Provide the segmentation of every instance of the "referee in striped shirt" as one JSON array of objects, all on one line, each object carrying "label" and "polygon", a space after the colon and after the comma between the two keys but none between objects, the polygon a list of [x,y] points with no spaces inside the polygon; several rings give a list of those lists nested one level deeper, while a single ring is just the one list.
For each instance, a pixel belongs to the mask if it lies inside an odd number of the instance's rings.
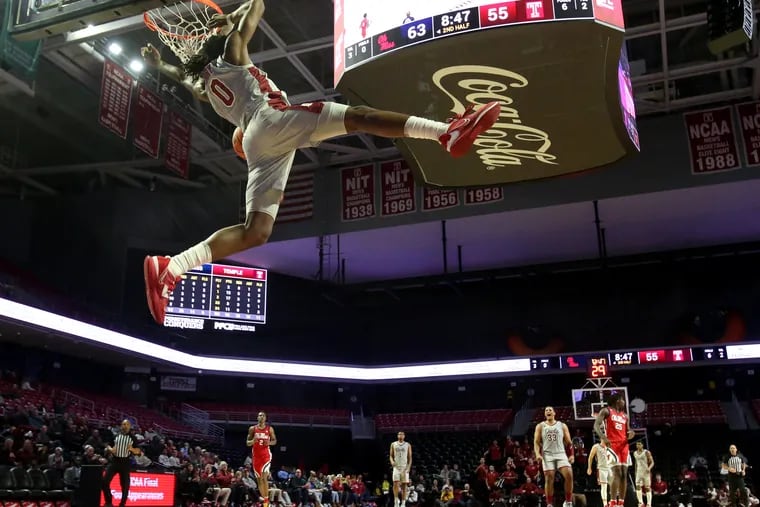
[{"label": "referee in striped shirt", "polygon": [[131,422],[125,419],[121,424],[121,432],[115,436],[113,446],[106,447],[106,451],[111,454],[112,457],[105,474],[102,487],[105,499],[105,507],[112,507],[112,495],[110,484],[114,476],[118,474],[122,493],[120,507],[124,507],[127,503],[130,483],[130,459],[131,455],[139,455],[143,452],[136,447],[134,438],[131,434]]},{"label": "referee in striped shirt", "polygon": [[740,503],[747,507],[748,504],[747,490],[744,481],[747,465],[746,459],[738,452],[737,446],[732,444],[729,448],[729,455],[723,464],[723,468],[728,471],[729,500],[735,507]]}]

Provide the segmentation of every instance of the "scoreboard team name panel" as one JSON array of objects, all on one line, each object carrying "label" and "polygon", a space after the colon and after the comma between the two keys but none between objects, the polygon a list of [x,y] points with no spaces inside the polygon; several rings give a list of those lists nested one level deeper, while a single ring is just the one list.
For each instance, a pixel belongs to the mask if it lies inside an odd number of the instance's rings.
[{"label": "scoreboard team name panel", "polygon": [[188,272],[170,296],[167,312],[167,321],[172,317],[183,317],[217,321],[243,322],[253,324],[265,324],[266,318],[267,272],[263,269],[213,264],[207,264]]}]

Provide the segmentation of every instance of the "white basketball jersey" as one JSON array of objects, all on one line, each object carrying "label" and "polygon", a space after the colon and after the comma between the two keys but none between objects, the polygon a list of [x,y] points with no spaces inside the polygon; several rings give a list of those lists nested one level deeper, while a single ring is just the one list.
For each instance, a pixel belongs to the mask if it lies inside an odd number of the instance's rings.
[{"label": "white basketball jersey", "polygon": [[276,100],[281,104],[287,100],[284,92],[280,91],[265,73],[252,64],[247,66],[238,66],[230,64],[220,57],[207,65],[202,75],[208,100],[216,113],[234,125],[244,130],[255,111],[272,100]]},{"label": "white basketball jersey", "polygon": [[542,441],[544,454],[565,454],[563,423],[556,421],[554,425],[550,425],[544,421],[542,431]]},{"label": "white basketball jersey", "polygon": [[607,447],[603,447],[599,444],[595,444],[596,449],[597,469],[604,470],[609,470],[610,466],[608,458],[608,452],[609,452]]},{"label": "white basketball jersey", "polygon": [[636,476],[643,474],[645,475],[649,473],[648,467],[647,452],[645,449],[640,452],[635,450],[633,454],[635,460],[636,468]]},{"label": "white basketball jersey", "polygon": [[401,442],[396,441],[393,445],[395,468],[403,468],[407,467],[408,463],[408,455],[409,445],[407,441]]}]

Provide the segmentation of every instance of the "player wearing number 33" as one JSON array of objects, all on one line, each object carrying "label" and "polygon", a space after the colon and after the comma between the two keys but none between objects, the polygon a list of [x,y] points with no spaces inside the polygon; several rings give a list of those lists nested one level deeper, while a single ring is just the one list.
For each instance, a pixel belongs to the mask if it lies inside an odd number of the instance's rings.
[{"label": "player wearing number 33", "polygon": [[552,406],[546,406],[545,411],[545,420],[536,426],[534,438],[534,449],[537,461],[542,462],[545,479],[546,506],[553,506],[555,475],[558,470],[564,481],[564,507],[573,507],[573,475],[571,467],[574,457],[567,454],[567,449],[573,449],[572,442],[568,428],[565,424],[555,419],[555,412]]},{"label": "player wearing number 33", "polygon": [[[209,21],[209,35],[199,51],[185,60],[181,67],[166,64],[153,46],[142,48],[142,54],[148,65],[181,82],[200,99],[208,101],[216,113],[243,131],[242,146],[249,170],[246,194],[246,222],[217,231],[197,245],[171,258],[151,256],[145,258],[144,267],[148,305],[157,323],[163,323],[169,294],[184,273],[195,267],[265,243],[270,236],[297,149],[315,145],[324,140],[354,132],[362,132],[389,138],[408,137],[438,141],[454,158],[466,154],[480,134],[491,128],[501,113],[499,102],[491,102],[477,108],[470,106],[447,123],[359,106],[352,107],[330,102],[290,105],[285,92],[278,89],[265,73],[252,64],[247,47],[264,12],[263,0],[250,0],[228,15],[217,14]],[[388,89],[389,94],[403,91]]]},{"label": "player wearing number 33", "polygon": [[272,458],[272,453],[270,447],[276,445],[277,441],[274,430],[267,422],[267,416],[265,412],[258,412],[258,424],[250,427],[246,441],[246,445],[252,448],[252,467],[258,484],[260,496],[264,499],[264,505],[267,507],[269,503],[269,477]]}]

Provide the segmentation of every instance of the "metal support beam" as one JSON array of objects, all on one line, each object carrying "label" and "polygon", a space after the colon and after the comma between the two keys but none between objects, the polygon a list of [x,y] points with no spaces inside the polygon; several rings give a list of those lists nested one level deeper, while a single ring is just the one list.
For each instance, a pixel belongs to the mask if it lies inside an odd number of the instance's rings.
[{"label": "metal support beam", "polygon": [[18,170],[15,170],[0,163],[0,174],[16,180],[26,185],[49,195],[58,195],[58,192],[54,189],[37,181],[25,174],[24,174]]},{"label": "metal support beam", "polygon": [[665,107],[668,108],[670,103],[669,82],[669,58],[667,42],[666,19],[665,0],[658,0],[658,4],[660,23],[660,35],[661,55],[663,68],[662,73],[664,77],[664,91]]}]

